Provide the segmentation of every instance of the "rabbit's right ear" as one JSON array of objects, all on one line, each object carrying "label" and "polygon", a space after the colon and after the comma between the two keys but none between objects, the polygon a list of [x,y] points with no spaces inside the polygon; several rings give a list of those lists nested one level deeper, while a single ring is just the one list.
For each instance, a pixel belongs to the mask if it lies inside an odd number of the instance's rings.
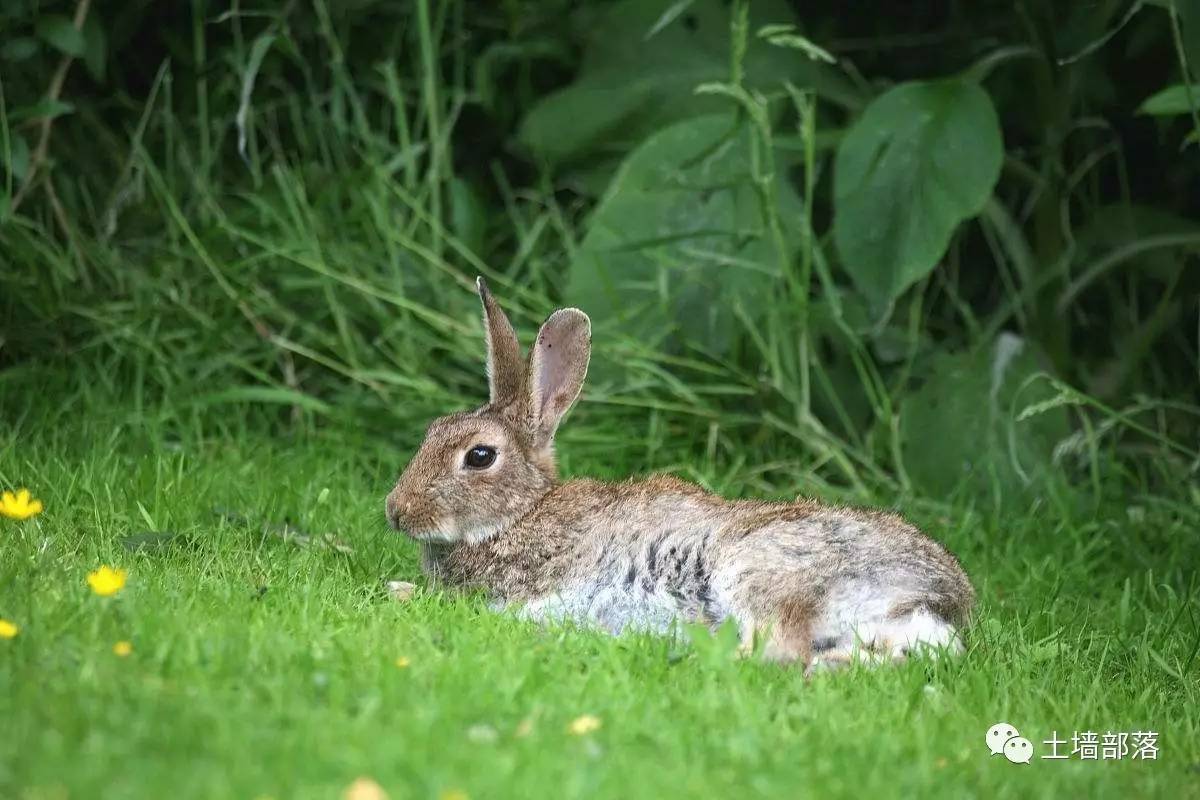
[{"label": "rabbit's right ear", "polygon": [[541,327],[531,353],[525,390],[528,394],[528,411],[537,447],[545,447],[551,443],[559,422],[579,396],[586,374],[590,357],[591,324],[587,315],[574,307],[555,311]]},{"label": "rabbit's right ear", "polygon": [[491,404],[497,406],[507,405],[518,398],[524,382],[524,373],[519,344],[514,328],[488,289],[483,277],[479,276],[477,280],[477,289],[482,302],[484,327],[487,344],[487,369]]}]

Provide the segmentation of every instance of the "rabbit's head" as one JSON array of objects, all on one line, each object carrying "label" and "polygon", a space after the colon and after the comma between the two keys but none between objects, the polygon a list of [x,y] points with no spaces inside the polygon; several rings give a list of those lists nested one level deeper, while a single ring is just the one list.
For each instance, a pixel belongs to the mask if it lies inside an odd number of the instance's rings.
[{"label": "rabbit's head", "polygon": [[479,409],[438,418],[429,425],[426,437],[386,500],[386,514],[391,525],[417,540],[432,543],[480,542],[507,528],[535,505],[557,481],[553,444],[557,425],[578,397],[587,369],[590,353],[590,319],[581,311],[571,308],[555,311],[542,326],[527,363],[523,362],[515,330],[480,278],[477,285],[483,307],[490,401]]}]

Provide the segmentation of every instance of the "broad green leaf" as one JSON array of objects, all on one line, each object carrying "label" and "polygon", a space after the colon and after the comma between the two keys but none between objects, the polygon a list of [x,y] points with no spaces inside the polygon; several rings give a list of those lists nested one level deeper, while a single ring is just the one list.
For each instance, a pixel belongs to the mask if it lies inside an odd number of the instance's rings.
[{"label": "broad green leaf", "polygon": [[[733,114],[715,114],[683,121],[654,134],[626,158],[592,216],[571,269],[567,292],[568,300],[586,305],[596,324],[619,324],[625,332],[655,343],[674,331],[673,342],[683,340],[721,354],[729,350],[736,302],[753,313],[779,281],[778,256],[766,232],[757,195],[749,173],[749,129],[735,124]],[[785,221],[801,219],[800,200],[787,182],[779,181],[774,185],[775,200]]]},{"label": "broad green leaf", "polygon": [[12,121],[17,122],[47,118],[54,118],[75,112],[75,106],[69,102],[53,99],[44,99],[33,105],[19,108],[14,110],[11,115]]},{"label": "broad green leaf", "polygon": [[89,73],[96,81],[102,80],[105,73],[107,50],[105,33],[97,16],[93,14],[88,17],[82,31],[85,44],[83,58]]},{"label": "broad green leaf", "polygon": [[36,39],[29,37],[14,37],[0,45],[0,58],[9,61],[21,61],[29,58],[37,52],[38,44]]},{"label": "broad green leaf", "polygon": [[999,177],[1003,155],[1002,136],[996,112],[986,92],[976,84],[955,80],[903,83],[872,101],[839,145],[834,165],[835,239],[845,269],[876,311],[892,303],[905,289],[928,274],[941,259],[958,224],[981,212]]},{"label": "broad green leaf", "polygon": [[2,159],[16,181],[24,180],[28,171],[30,155],[30,150],[26,141],[21,134],[10,130],[10,155],[0,151],[0,159]]},{"label": "broad green leaf", "polygon": [[1031,344],[1012,334],[1001,334],[992,347],[968,354],[940,354],[926,364],[924,383],[904,400],[900,414],[901,453],[907,474],[918,491],[944,498],[956,491],[990,498],[998,505],[1022,496],[1026,479],[1051,471],[1053,450],[1070,432],[1066,409],[1061,406],[1048,407],[1022,421],[1017,420],[1023,409],[1046,400],[1053,392],[1047,383],[1022,384],[1042,369],[1039,356]]},{"label": "broad green leaf", "polygon": [[[1191,114],[1191,108],[1188,97],[1188,87],[1181,83],[1167,87],[1148,98],[1139,106],[1138,113],[1155,116],[1173,116]],[[1192,102],[1200,109],[1200,84],[1191,84],[1191,91]]]},{"label": "broad green leaf", "polygon": [[36,32],[39,37],[58,50],[73,57],[80,57],[84,55],[86,48],[84,37],[80,30],[76,29],[68,17],[57,14],[50,14],[40,18],[36,25]]},{"label": "broad green leaf", "polygon": [[[575,19],[587,42],[578,77],[573,84],[542,99],[523,119],[518,135],[519,141],[539,161],[553,168],[592,159],[619,157],[651,133],[679,119],[725,110],[728,102],[721,98],[693,94],[696,85],[729,80],[729,8],[720,0],[698,0],[690,4],[628,0],[598,8],[586,6]],[[747,88],[777,88],[787,79],[797,86],[809,87],[842,106],[856,106],[862,101],[856,88],[841,73],[794,50],[777,47],[750,36],[744,65]],[[751,23],[757,25],[795,20],[793,11],[782,0],[755,0],[751,7]]]}]

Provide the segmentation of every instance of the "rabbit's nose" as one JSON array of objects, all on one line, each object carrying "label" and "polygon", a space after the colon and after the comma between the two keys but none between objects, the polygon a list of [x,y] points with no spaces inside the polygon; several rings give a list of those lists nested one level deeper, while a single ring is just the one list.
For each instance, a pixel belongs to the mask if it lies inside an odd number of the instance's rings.
[{"label": "rabbit's nose", "polygon": [[408,507],[406,503],[403,511],[401,511],[401,504],[395,495],[390,495],[387,499],[385,505],[385,513],[388,523],[395,529],[400,529],[400,516],[403,513],[407,513]]},{"label": "rabbit's nose", "polygon": [[398,530],[402,528],[402,520],[411,512],[413,505],[412,499],[396,492],[394,492],[388,496],[385,504],[386,516],[389,523],[393,528]]}]

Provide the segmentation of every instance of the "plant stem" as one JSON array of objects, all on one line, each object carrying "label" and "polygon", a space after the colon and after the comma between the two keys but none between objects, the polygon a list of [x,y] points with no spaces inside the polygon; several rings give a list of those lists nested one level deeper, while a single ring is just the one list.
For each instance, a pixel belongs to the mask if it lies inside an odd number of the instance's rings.
[{"label": "plant stem", "polygon": [[[417,0],[418,34],[423,76],[423,97],[426,107],[430,159],[427,177],[431,210],[435,219],[440,223],[442,218],[441,189],[442,138],[440,128],[440,112],[438,98],[438,79],[429,11],[429,0]],[[431,226],[431,239],[430,248],[435,257],[440,260],[442,256],[441,224]]]},{"label": "plant stem", "polygon": [[[15,213],[19,205],[32,188],[39,169],[47,156],[54,116],[44,116],[41,120],[39,139],[31,156],[25,181],[13,198],[10,208],[10,213]],[[46,94],[46,99],[50,101],[57,100],[60,95],[68,73],[75,59],[69,55],[64,55],[53,76]],[[72,24],[77,31],[81,31],[90,7],[90,0],[78,0]]]}]

